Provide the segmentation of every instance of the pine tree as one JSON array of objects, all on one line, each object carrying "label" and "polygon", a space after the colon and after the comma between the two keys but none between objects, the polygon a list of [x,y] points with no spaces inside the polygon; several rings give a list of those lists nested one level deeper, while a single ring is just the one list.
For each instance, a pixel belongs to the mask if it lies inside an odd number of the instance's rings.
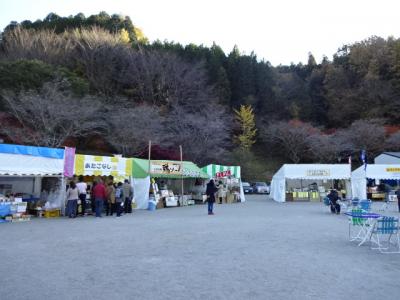
[{"label": "pine tree", "polygon": [[255,124],[255,118],[253,110],[251,105],[241,105],[239,110],[234,109],[235,115],[235,119],[239,124],[241,132],[240,134],[235,136],[235,140],[236,142],[242,150],[249,150],[256,141],[256,136],[257,130]]}]

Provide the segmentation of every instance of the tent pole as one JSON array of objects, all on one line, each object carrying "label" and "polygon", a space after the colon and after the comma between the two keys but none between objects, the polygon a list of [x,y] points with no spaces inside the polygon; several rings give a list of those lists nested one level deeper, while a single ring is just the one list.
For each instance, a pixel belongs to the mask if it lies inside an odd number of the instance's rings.
[{"label": "tent pole", "polygon": [[183,178],[184,180],[183,175],[184,177],[183,170],[183,154],[182,145],[179,146],[180,152],[181,168],[181,196],[182,202],[183,204],[184,188],[184,183]]},{"label": "tent pole", "polygon": [[151,167],[151,150],[152,144],[151,140],[149,140],[148,155],[148,173],[150,177]]}]

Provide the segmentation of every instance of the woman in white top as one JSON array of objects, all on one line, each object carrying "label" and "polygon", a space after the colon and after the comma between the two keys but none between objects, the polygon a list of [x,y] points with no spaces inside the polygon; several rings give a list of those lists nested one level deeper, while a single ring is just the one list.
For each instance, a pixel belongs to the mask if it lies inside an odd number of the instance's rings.
[{"label": "woman in white top", "polygon": [[76,185],[78,189],[79,193],[79,198],[81,206],[81,215],[83,216],[85,215],[86,207],[87,188],[87,184],[85,183],[82,175],[79,176],[79,181]]},{"label": "woman in white top", "polygon": [[69,187],[67,191],[67,200],[66,215],[70,218],[75,218],[77,214],[77,203],[79,196],[79,191],[74,181],[71,181]]},{"label": "woman in white top", "polygon": [[218,188],[218,192],[219,204],[222,204],[225,192],[224,186],[222,182],[223,181],[219,181]]}]

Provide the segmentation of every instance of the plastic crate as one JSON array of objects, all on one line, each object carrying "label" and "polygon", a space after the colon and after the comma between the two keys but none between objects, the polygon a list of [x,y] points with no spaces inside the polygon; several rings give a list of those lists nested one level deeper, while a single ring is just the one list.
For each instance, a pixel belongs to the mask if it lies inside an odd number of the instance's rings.
[{"label": "plastic crate", "polygon": [[52,210],[48,210],[44,211],[44,217],[47,218],[53,218],[60,217],[61,213],[60,209],[54,209]]}]

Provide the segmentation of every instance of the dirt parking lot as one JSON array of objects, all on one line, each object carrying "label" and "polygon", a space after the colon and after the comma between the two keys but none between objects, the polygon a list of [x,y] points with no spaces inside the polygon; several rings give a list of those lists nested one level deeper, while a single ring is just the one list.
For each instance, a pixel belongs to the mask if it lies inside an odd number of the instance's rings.
[{"label": "dirt parking lot", "polygon": [[154,212],[138,211],[123,217],[38,219],[26,223],[0,224],[0,254],[1,260],[0,299],[380,299],[400,299],[400,255],[384,255],[370,249],[369,244],[360,247],[348,241],[348,222],[344,215],[331,215],[322,203],[291,203],[279,204],[267,199],[267,196],[248,196],[246,203],[216,205],[215,216],[207,216],[206,206],[198,206],[162,209]]}]

